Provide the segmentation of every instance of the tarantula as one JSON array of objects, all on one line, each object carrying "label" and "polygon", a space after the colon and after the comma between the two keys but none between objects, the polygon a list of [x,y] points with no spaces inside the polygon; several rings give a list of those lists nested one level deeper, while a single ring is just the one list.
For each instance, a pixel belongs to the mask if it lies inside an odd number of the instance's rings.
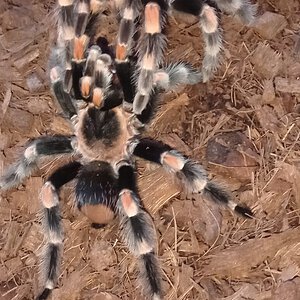
[{"label": "tarantula", "polygon": [[[222,47],[222,36],[218,18],[219,11],[238,16],[244,24],[249,24],[253,22],[256,11],[256,6],[251,4],[250,0],[148,0],[116,0],[116,5],[120,12],[121,18],[118,35],[117,56],[117,60],[125,60],[132,51],[137,53],[138,58],[137,92],[133,104],[133,111],[138,114],[146,107],[154,82],[154,73],[163,61],[163,55],[166,44],[166,38],[163,32],[167,20],[168,12],[174,10],[196,16],[199,20],[199,25],[201,29],[205,44],[204,57],[202,67],[202,81],[206,82],[211,78],[219,63],[219,53]],[[142,24],[139,37],[137,43],[134,43],[135,30],[136,24]]]},{"label": "tarantula", "polygon": [[159,164],[180,181],[187,192],[201,194],[217,203],[226,205],[232,210],[246,217],[252,217],[252,212],[248,207],[239,205],[233,201],[228,193],[208,178],[202,166],[164,143],[145,137],[141,134],[145,125],[150,122],[158,103],[161,92],[171,90],[179,84],[192,84],[199,81],[200,74],[187,64],[181,63],[172,64],[165,68],[153,72],[153,86],[147,104],[139,115],[123,110],[132,104],[138,90],[132,80],[136,76],[136,61],[130,58],[122,61],[115,57],[105,38],[94,39],[99,12],[96,7],[97,1],[79,1],[74,8],[72,1],[60,1],[60,17],[57,43],[52,50],[49,66],[49,73],[53,93],[62,110],[73,126],[74,136],[46,136],[36,139],[29,143],[18,162],[13,165],[0,180],[0,189],[5,190],[17,185],[34,171],[40,158],[60,154],[78,154],[81,158],[57,169],[45,182],[40,193],[40,197],[43,208],[43,228],[46,241],[45,250],[42,256],[42,292],[37,296],[38,300],[47,299],[57,282],[59,271],[59,262],[63,245],[63,233],[59,205],[59,189],[67,183],[75,179],[75,203],[79,210],[88,217],[96,227],[110,222],[115,216],[119,216],[123,241],[139,261],[139,277],[146,296],[154,300],[162,299],[162,294],[160,270],[155,252],[156,237],[154,224],[150,215],[143,207],[136,184],[134,156]]}]

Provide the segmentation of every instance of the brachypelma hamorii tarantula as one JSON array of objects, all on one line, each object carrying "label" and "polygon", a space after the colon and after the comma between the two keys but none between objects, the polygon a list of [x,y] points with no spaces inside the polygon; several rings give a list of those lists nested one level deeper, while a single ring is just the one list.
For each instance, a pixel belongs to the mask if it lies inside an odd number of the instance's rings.
[{"label": "brachypelma hamorii tarantula", "polygon": [[[250,0],[147,0],[116,0],[115,3],[120,13],[121,18],[118,35],[118,41],[116,53],[118,59],[124,60],[127,56],[133,52],[137,54],[138,60],[138,65],[136,82],[137,90],[133,105],[133,111],[138,114],[144,109],[150,96],[154,81],[154,74],[157,69],[163,62],[164,51],[166,44],[166,38],[163,32],[167,21],[168,13],[173,10],[192,15],[198,18],[203,37],[205,43],[204,56],[201,73],[201,81],[206,82],[211,78],[219,63],[219,56],[222,45],[222,34],[219,24],[218,15],[220,11],[239,17],[243,23],[248,24],[253,22],[256,12],[256,5],[252,5]],[[138,36],[136,39],[137,24],[141,24]]]},{"label": "brachypelma hamorii tarantula", "polygon": [[136,257],[139,262],[139,278],[145,295],[153,300],[162,299],[162,294],[160,270],[155,252],[156,238],[155,228],[151,216],[143,207],[137,188],[136,182],[134,156],[139,157],[162,166],[179,181],[187,192],[200,194],[220,204],[226,205],[232,210],[246,217],[253,216],[249,207],[237,205],[226,191],[208,178],[204,169],[199,163],[188,158],[164,143],[142,136],[142,130],[145,124],[149,123],[158,103],[161,92],[170,90],[180,84],[192,84],[199,81],[201,75],[187,64],[181,63],[172,64],[163,69],[153,70],[153,86],[146,105],[140,114],[134,114],[123,109],[131,106],[138,91],[132,78],[138,76],[136,62],[130,58],[122,59],[117,54],[115,59],[104,38],[94,39],[99,14],[97,7],[98,1],[78,1],[75,6],[72,1],[60,1],[60,18],[57,43],[52,50],[49,67],[49,72],[53,93],[66,116],[74,127],[74,136],[46,136],[36,139],[29,143],[18,162],[9,169],[0,180],[0,188],[4,190],[17,185],[34,171],[40,158],[60,154],[80,154],[80,160],[72,162],[57,169],[47,180],[43,186],[40,196],[43,209],[43,226],[46,242],[41,264],[42,288],[41,293],[37,296],[38,300],[47,299],[56,284],[59,274],[59,264],[63,243],[63,233],[59,205],[59,190],[65,183],[75,180],[75,202],[78,209],[88,217],[95,226],[109,223],[115,216],[119,217],[123,240],[129,249]]}]

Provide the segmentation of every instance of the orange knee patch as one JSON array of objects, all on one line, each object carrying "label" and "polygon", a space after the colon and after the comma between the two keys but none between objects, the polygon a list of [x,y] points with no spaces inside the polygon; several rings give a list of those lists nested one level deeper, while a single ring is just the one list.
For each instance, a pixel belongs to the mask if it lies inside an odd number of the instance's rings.
[{"label": "orange knee patch", "polygon": [[216,32],[216,31],[218,27],[218,19],[215,11],[214,8],[211,7],[205,4],[201,15],[205,18],[205,20],[204,29],[206,33],[211,33]]},{"label": "orange knee patch", "polygon": [[58,196],[55,191],[54,188],[50,182],[46,182],[42,188],[40,194],[40,198],[44,207],[49,209],[57,205],[58,205],[59,201],[58,200]]},{"label": "orange knee patch", "polygon": [[163,157],[163,164],[165,164],[171,168],[176,171],[178,171],[182,169],[185,163],[184,162],[182,159],[176,156],[169,153],[166,153]]},{"label": "orange knee patch", "polygon": [[74,44],[73,57],[75,61],[80,61],[84,59],[84,55],[86,47],[88,43],[89,39],[86,35],[82,35],[81,37],[77,38],[74,39]]},{"label": "orange knee patch", "polygon": [[126,60],[127,56],[127,50],[125,45],[118,44],[116,48],[116,59],[122,61]]},{"label": "orange knee patch", "polygon": [[160,17],[160,8],[158,4],[149,2],[145,8],[145,32],[148,33],[152,34],[159,33],[161,32]]},{"label": "orange knee patch", "polygon": [[88,98],[91,92],[91,84],[92,82],[91,77],[88,76],[84,76],[81,80],[81,93],[84,98]]},{"label": "orange knee patch", "polygon": [[103,93],[101,89],[99,88],[94,88],[93,91],[93,95],[92,100],[93,104],[97,107],[101,107],[101,106],[103,102]]},{"label": "orange knee patch", "polygon": [[124,190],[120,196],[120,199],[124,210],[127,215],[127,216],[131,217],[136,215],[138,212],[138,206],[134,200],[130,191],[129,190]]}]

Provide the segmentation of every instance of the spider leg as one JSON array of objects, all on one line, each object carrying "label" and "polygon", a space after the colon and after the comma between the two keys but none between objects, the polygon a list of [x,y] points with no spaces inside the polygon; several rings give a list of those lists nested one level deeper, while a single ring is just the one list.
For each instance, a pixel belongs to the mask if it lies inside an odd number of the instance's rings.
[{"label": "spider leg", "polygon": [[80,80],[80,84],[81,94],[84,99],[88,99],[91,95],[92,91],[93,82],[95,71],[96,62],[99,57],[101,53],[101,49],[97,46],[92,46],[89,50],[88,56],[83,70],[83,75]]},{"label": "spider leg", "polygon": [[[52,51],[60,53],[60,60],[49,63],[53,66],[59,66],[62,70],[63,84],[63,88],[66,93],[70,93],[73,86],[73,95],[75,99],[79,99],[86,98],[86,95],[81,95],[80,80],[83,75],[87,76],[91,75],[88,68],[83,68],[86,60],[85,54],[89,43],[94,43],[93,39],[99,25],[101,1],[95,0],[81,0],[77,1],[71,0],[59,0],[59,20],[57,44]],[[86,77],[84,84],[85,88],[89,87],[88,83],[90,83]],[[96,51],[92,51],[93,55]]]},{"label": "spider leg", "polygon": [[13,165],[8,170],[0,179],[0,187],[3,191],[19,184],[22,180],[31,175],[31,174],[36,168],[37,162],[41,157],[45,156],[61,154],[66,153],[74,153],[73,143],[74,145],[74,138],[65,136],[55,136],[51,137],[43,137],[35,140],[28,145],[25,150],[18,162]]},{"label": "spider leg", "polygon": [[114,0],[115,3],[120,13],[121,17],[117,38],[116,55],[116,62],[120,63],[125,62],[132,51],[133,43],[133,38],[135,30],[135,22],[142,7],[140,1],[136,1],[128,0],[120,1]]},{"label": "spider leg", "polygon": [[75,178],[82,165],[78,162],[73,162],[56,170],[48,179],[43,186],[40,196],[43,207],[43,224],[44,234],[47,241],[42,256],[41,273],[41,277],[43,284],[43,290],[36,299],[41,300],[47,299],[53,289],[54,288],[58,278],[58,271],[60,262],[60,258],[62,250],[63,236],[63,232],[59,207],[59,189],[65,184]]},{"label": "spider leg", "polygon": [[125,68],[125,71],[129,69],[126,63],[132,51],[133,45],[133,40],[135,28],[135,23],[143,9],[144,5],[144,13],[143,28],[137,46],[138,63],[139,68],[135,73],[137,91],[133,101],[133,110],[135,114],[140,114],[146,106],[149,100],[151,92],[153,88],[153,74],[163,59],[163,51],[166,44],[166,40],[162,30],[164,26],[169,4],[167,0],[146,0],[140,1],[124,0],[120,5],[116,5],[120,8],[122,18],[119,27],[116,52],[116,64],[119,65],[119,69]]},{"label": "spider leg", "polygon": [[139,197],[136,185],[136,180],[133,166],[127,162],[123,161],[118,164],[119,184],[119,196],[117,206],[120,218],[123,238],[129,249],[139,260],[139,277],[145,290],[144,289],[144,294],[149,296],[152,300],[157,300],[161,299],[161,279],[159,265],[155,254],[156,242],[156,234],[153,222],[149,214],[143,209],[141,201]]},{"label": "spider leg", "polygon": [[252,23],[255,19],[255,18],[257,11],[257,5],[253,5],[250,0],[214,0],[219,8],[221,10],[225,12],[226,13],[236,16],[238,16],[241,21],[245,24],[248,25]]},{"label": "spider leg", "polygon": [[[85,10],[87,9],[84,3],[79,2],[77,14],[74,14],[74,0],[59,0],[58,3],[59,4],[58,35],[56,46],[52,48],[49,61],[50,77],[53,93],[61,107],[65,115],[70,119],[78,113],[70,95],[70,92],[72,88],[73,82],[77,82],[82,75],[82,67],[80,63],[73,65],[72,60],[74,55],[77,59],[83,59],[83,53],[88,41],[87,37],[85,36],[80,40],[75,42],[75,33],[81,32],[80,26],[77,24],[83,22],[82,18]],[[77,100],[79,94],[77,86],[76,84],[74,90],[75,97]],[[73,47],[75,51],[71,51]]]},{"label": "spider leg", "polygon": [[114,89],[111,91],[109,91],[103,100],[102,106],[100,110],[105,111],[106,111],[121,105],[123,102],[123,95],[118,86]]},{"label": "spider leg", "polygon": [[[154,115],[160,102],[160,93],[175,90],[179,86],[183,84],[195,84],[202,81],[202,74],[195,69],[187,63],[181,62],[177,63],[172,63],[167,65],[163,68],[158,70],[154,73],[154,87],[149,95],[149,99],[145,107],[140,114],[135,114],[134,118],[138,122],[135,122],[135,127],[142,129],[145,125],[149,123]],[[126,80],[128,77],[124,76]]]},{"label": "spider leg", "polygon": [[[159,102],[159,93],[173,90],[180,85],[185,84],[195,84],[202,81],[202,74],[187,63],[181,62],[177,63],[171,63],[160,69],[155,72],[154,75],[153,89],[150,93],[146,105],[142,111],[134,116],[135,120],[135,127],[141,129],[150,122],[155,112]],[[130,59],[125,61],[116,63],[116,72],[122,88],[124,97],[123,106],[127,111],[132,111],[132,105],[136,89],[132,81],[134,73],[134,62]]]},{"label": "spider leg", "polygon": [[[123,108],[127,111],[132,112],[134,98],[135,96],[136,88],[133,81],[135,70],[134,62],[131,60],[127,60],[123,62],[116,62],[116,71],[120,84],[122,88],[124,98],[123,101]],[[145,108],[139,114],[135,114],[134,118],[135,122],[135,127],[139,128],[141,129],[145,124],[149,123],[153,116],[158,102],[158,92],[151,92],[147,103]]]},{"label": "spider leg", "polygon": [[136,114],[140,114],[146,106],[149,100],[151,91],[153,90],[154,80],[154,73],[162,62],[163,60],[163,54],[166,44],[166,38],[162,31],[165,24],[165,20],[167,16],[167,11],[169,7],[169,4],[167,0],[153,0],[151,1],[142,1],[145,6],[144,11],[144,25],[137,47],[138,61],[139,69],[136,76],[137,84],[137,92],[134,99],[133,106],[133,112]]},{"label": "spider leg", "polygon": [[[132,41],[134,22],[137,14],[141,9],[138,4],[133,5],[132,1],[125,2],[123,16],[120,24],[115,63],[116,61],[116,72],[122,88],[123,89],[124,99],[123,105],[126,110],[132,111],[143,120],[150,119],[151,108],[153,105],[153,94],[161,90],[170,90],[181,84],[195,84],[202,81],[202,75],[187,64],[183,63],[177,63],[171,64],[162,69],[158,70],[159,65],[163,62],[163,52],[166,40],[162,31],[169,6],[169,2],[164,0],[142,1],[144,8],[144,26],[137,47],[138,58],[136,63],[132,57],[128,57]],[[141,122],[146,124],[147,121]],[[150,101],[152,104],[148,105]]]},{"label": "spider leg", "polygon": [[132,61],[131,60],[121,61],[121,62],[116,60],[116,73],[122,89],[124,97],[123,105],[126,110],[132,110],[132,104],[134,99],[135,93],[135,87],[133,82],[133,78],[135,67]]},{"label": "spider leg", "polygon": [[168,171],[176,176],[178,180],[182,183],[187,192],[192,193],[202,193],[203,196],[219,204],[225,205],[233,211],[245,217],[250,217],[254,214],[248,207],[239,205],[232,200],[230,194],[223,188],[208,179],[206,172],[202,166],[197,162],[185,157],[180,153],[169,146],[161,142],[146,138],[137,141],[133,153],[133,154],[144,159],[160,164]]},{"label": "spider leg", "polygon": [[200,18],[199,22],[202,32],[205,43],[204,57],[202,66],[202,70],[203,82],[207,82],[211,78],[213,74],[216,70],[219,64],[219,56],[222,46],[222,39],[221,28],[220,30],[217,14],[214,8],[206,4],[205,4],[200,14]]},{"label": "spider leg", "polygon": [[85,65],[83,69],[83,77],[79,80],[80,86],[80,91],[82,96],[86,101],[91,102],[98,108],[101,108],[101,110],[108,110],[120,105],[123,101],[121,92],[119,86],[112,81],[113,77],[112,70],[111,72],[112,59],[110,55],[106,53],[102,53],[101,47],[94,45],[88,50],[88,56]]},{"label": "spider leg", "polygon": [[[50,77],[52,88],[53,93],[64,113],[69,119],[77,115],[77,112],[72,100],[72,99],[69,93],[65,91],[64,86],[65,86],[63,70],[60,66],[57,65],[50,70]],[[52,53],[59,51],[57,47],[56,50],[52,49]],[[55,54],[51,55],[54,56]]]},{"label": "spider leg", "polygon": [[70,92],[72,84],[72,76],[71,53],[71,45],[75,35],[74,22],[74,15],[73,11],[74,9],[74,5],[73,0],[58,0],[59,10],[59,23],[58,42],[58,46],[52,49],[52,53],[55,52],[59,52],[60,54],[61,63],[60,67],[64,70],[63,81],[63,90],[68,93]]},{"label": "spider leg", "polygon": [[[62,90],[69,94],[72,87],[73,74],[72,65],[72,47],[73,41],[75,37],[74,18],[74,5],[73,0],[59,0],[58,3],[59,7],[58,30],[58,34],[57,45],[52,49],[50,57],[50,69],[55,66],[59,66],[60,70],[59,71],[60,75],[60,79],[62,86]],[[50,73],[51,83],[53,80]],[[59,99],[54,92],[55,95],[59,102],[60,103]]]},{"label": "spider leg", "polygon": [[110,56],[106,54],[102,54],[97,60],[95,64],[94,82],[94,86],[92,94],[92,100],[93,104],[97,107],[101,107],[103,104],[104,99],[111,85],[112,78],[112,74],[109,68],[112,62]]},{"label": "spider leg", "polygon": [[[125,62],[116,64],[116,72],[122,88],[124,97],[123,102],[123,108],[127,111],[132,112],[133,104],[136,88],[132,80],[135,71],[133,63],[130,59]],[[159,101],[159,93],[153,89],[150,94],[146,105],[144,109],[139,113],[133,115],[133,122],[135,128],[142,129],[144,125],[149,123],[154,115]],[[165,77],[168,75],[164,75]],[[156,89],[156,87],[153,88]]]},{"label": "spider leg", "polygon": [[133,43],[133,39],[135,31],[136,24],[136,20],[142,8],[141,1],[135,1],[127,0],[119,1],[115,0],[115,3],[120,12],[121,17],[121,21],[120,21],[117,39],[116,53],[115,62],[116,72],[123,91],[124,97],[123,105],[126,110],[131,111],[134,98],[135,94],[135,86],[133,82],[133,77],[135,74],[135,66],[129,58],[132,53]]},{"label": "spider leg", "polygon": [[149,124],[152,119],[157,111],[159,103],[160,103],[160,97],[159,93],[155,92],[151,92],[150,96],[149,94],[149,99],[147,104],[143,111],[140,114],[134,115],[133,119],[135,122],[134,121],[134,126],[140,130],[143,130],[145,127],[145,125]]},{"label": "spider leg", "polygon": [[[123,101],[123,108],[127,111],[132,112],[133,103],[135,95],[136,89],[133,79],[135,74],[135,68],[134,63],[130,58],[125,61],[116,61],[116,73],[122,89],[124,98]],[[145,124],[149,123],[153,116],[155,112],[155,108],[157,107],[158,99],[158,93],[153,91],[149,94],[149,98],[145,108],[143,109],[141,113],[134,115],[134,126],[139,129],[143,128]]]},{"label": "spider leg", "polygon": [[[75,99],[85,99],[88,97],[85,94],[88,85],[90,95],[92,88],[93,81],[88,82],[81,79],[83,75],[88,76],[93,76],[94,68],[90,69],[91,66],[94,65],[96,60],[100,54],[100,48],[98,51],[92,48],[88,56],[88,64],[86,64],[86,58],[85,56],[86,50],[90,42],[90,37],[94,37],[95,27],[97,24],[98,13],[93,14],[90,10],[89,4],[81,1],[82,5],[88,13],[88,20],[83,22],[78,23],[78,22],[74,24],[75,28],[78,28],[76,32],[77,33],[71,43],[66,44],[66,51],[70,53],[71,60],[71,64],[72,80],[70,84],[73,88],[74,95]],[[74,9],[74,15],[78,14],[78,10]],[[79,21],[79,18],[76,19]]]},{"label": "spider leg", "polygon": [[203,1],[193,0],[188,1],[182,0],[176,0],[171,3],[173,9],[186,13],[191,14],[199,18],[199,25],[202,31],[203,36],[205,44],[204,57],[202,65],[202,70],[203,82],[207,82],[211,78],[213,74],[216,70],[219,64],[219,57],[220,51],[222,47],[222,37],[221,30],[219,27],[219,22],[216,10],[212,5],[212,2],[207,3],[203,3]]},{"label": "spider leg", "polygon": [[184,84],[193,85],[198,83],[202,81],[202,74],[187,63],[183,62],[179,62],[175,63],[172,63],[159,70],[154,73],[154,83],[156,88],[160,91],[166,92],[171,91],[175,89],[180,85]]}]

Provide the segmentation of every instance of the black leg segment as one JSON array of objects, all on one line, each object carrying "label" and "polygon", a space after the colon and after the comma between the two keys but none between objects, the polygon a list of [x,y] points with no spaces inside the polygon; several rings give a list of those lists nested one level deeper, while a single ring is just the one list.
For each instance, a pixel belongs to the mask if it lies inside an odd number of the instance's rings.
[{"label": "black leg segment", "polygon": [[74,161],[60,168],[49,177],[48,179],[57,190],[65,184],[74,179],[77,175],[79,171],[82,166],[80,162]]},{"label": "black leg segment", "polygon": [[128,162],[123,161],[119,163],[118,176],[119,174],[118,184],[119,188],[118,211],[120,217],[123,239],[132,253],[137,257],[139,264],[140,278],[145,289],[144,293],[154,299],[160,299],[161,295],[161,281],[160,270],[156,256],[154,252],[156,241],[156,234],[153,222],[149,214],[144,210],[136,188],[135,171],[132,165]]},{"label": "black leg segment", "polygon": [[139,142],[135,148],[133,154],[146,160],[160,164],[161,164],[161,156],[164,152],[172,150],[173,149],[169,146],[160,142],[154,140],[152,139],[144,138],[139,141]]},{"label": "black leg segment", "polygon": [[36,149],[37,154],[40,155],[51,155],[68,153],[72,153],[74,150],[72,146],[72,138],[74,137],[60,136],[46,136],[48,137],[43,137],[38,139],[34,141]]},{"label": "black leg segment", "polygon": [[44,156],[49,156],[53,155],[69,153],[73,153],[74,150],[72,144],[72,139],[75,137],[61,136],[57,136],[47,137],[49,136],[39,138],[29,143],[18,162],[13,165],[0,179],[0,188],[4,190],[12,187],[17,185],[23,181],[26,177],[30,176],[32,172],[36,169],[38,160]]},{"label": "black leg segment", "polygon": [[233,200],[231,195],[223,187],[208,179],[206,172],[202,166],[197,162],[190,159],[164,143],[150,139],[143,138],[136,145],[133,154],[147,160],[160,164],[169,172],[175,175],[186,191],[195,194],[201,194],[208,199],[213,201],[221,205],[225,205],[233,211],[245,217],[249,217],[254,216],[249,207],[239,205]]},{"label": "black leg segment", "polygon": [[76,177],[81,166],[81,164],[77,162],[72,162],[56,170],[47,180],[42,189],[40,196],[43,207],[43,228],[46,241],[45,250],[43,253],[42,258],[41,271],[44,289],[37,298],[38,300],[47,299],[55,285],[59,275],[60,256],[61,256],[63,240],[63,233],[59,205],[59,189],[65,184],[71,181]]}]

